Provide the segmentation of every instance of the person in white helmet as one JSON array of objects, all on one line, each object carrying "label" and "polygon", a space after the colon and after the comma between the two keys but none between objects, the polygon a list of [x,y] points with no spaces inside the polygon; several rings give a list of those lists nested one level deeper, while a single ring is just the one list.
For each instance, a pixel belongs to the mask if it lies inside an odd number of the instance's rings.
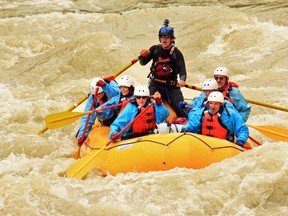
[{"label": "person in white helmet", "polygon": [[121,130],[133,120],[136,116],[140,114],[142,110],[146,108],[152,101],[150,98],[150,93],[148,87],[143,85],[136,86],[134,94],[135,100],[133,100],[129,103],[127,105],[122,111],[116,119],[110,126],[110,130],[109,139],[116,140],[120,138],[125,139],[141,136],[153,133],[156,127],[156,125],[164,121],[169,116],[170,112],[164,105],[162,101],[159,91],[154,94],[155,102],[143,115],[133,122],[133,124],[125,131],[121,134],[118,134]]},{"label": "person in white helmet", "polygon": [[247,101],[245,99],[239,90],[237,84],[233,82],[229,81],[229,72],[227,68],[225,67],[217,67],[214,71],[214,78],[217,82],[219,91],[223,92],[224,97],[228,99],[234,106],[236,109],[240,114],[245,122],[247,121],[251,111],[251,107]]},{"label": "person in white helmet", "polygon": [[[188,114],[188,118],[189,116],[191,111],[194,111],[200,108],[205,107],[209,107],[208,98],[209,94],[214,91],[216,91],[218,90],[218,86],[217,81],[213,78],[207,78],[209,79],[205,79],[202,84],[202,91],[199,96],[195,98],[191,101],[190,102],[180,101],[178,104],[179,108],[182,109],[184,109]],[[230,108],[238,112],[235,107],[231,104],[227,98],[224,98],[225,105],[229,108]]]},{"label": "person in white helmet", "polygon": [[152,61],[149,75],[147,76],[149,79],[149,86],[150,94],[153,95],[157,91],[161,93],[163,99],[167,101],[178,117],[183,117],[187,118],[187,113],[177,107],[179,102],[184,100],[184,98],[180,87],[185,87],[186,83],[187,75],[186,69],[185,62],[182,52],[175,46],[175,41],[174,30],[169,24],[169,20],[165,18],[164,25],[160,29],[158,35],[160,44],[151,46],[149,50],[143,49],[140,53],[140,57],[139,61],[141,65],[145,65]]},{"label": "person in white helmet", "polygon": [[[85,106],[84,111],[87,112],[95,109],[108,101],[108,99],[120,94],[120,91],[117,84],[114,80],[114,77],[108,77],[103,79],[99,77],[95,77],[91,82],[90,87],[90,93]],[[92,114],[87,114],[82,117],[80,127],[76,135],[76,136],[78,140],[78,145],[81,146],[85,140],[91,130],[96,118],[97,113],[93,112]],[[110,119],[107,119],[101,123],[104,125],[110,125],[111,121],[108,120]],[[107,83],[107,85],[100,87],[96,84],[100,82]],[[97,95],[96,93],[97,90]]]},{"label": "person in white helmet", "polygon": [[198,109],[189,116],[189,120],[187,124],[183,126],[181,132],[190,132],[204,135],[227,140],[234,143],[234,135],[236,138],[236,144],[243,147],[247,141],[249,134],[248,128],[246,124],[238,113],[224,105],[224,97],[222,93],[218,91],[214,91],[209,94],[208,98],[209,108],[205,107]]},{"label": "person in white helmet", "polygon": [[[111,123],[115,120],[118,115],[130,101],[133,97],[134,94],[135,82],[134,78],[128,75],[124,75],[119,78],[118,82],[118,86],[120,90],[120,93],[112,97],[105,103],[97,108],[96,109],[96,117],[101,121],[103,121],[107,119],[111,119]],[[112,106],[118,104],[122,102],[122,106],[109,109],[103,110],[102,109],[108,106]],[[97,84],[98,85],[102,86],[103,89],[103,83]]]}]

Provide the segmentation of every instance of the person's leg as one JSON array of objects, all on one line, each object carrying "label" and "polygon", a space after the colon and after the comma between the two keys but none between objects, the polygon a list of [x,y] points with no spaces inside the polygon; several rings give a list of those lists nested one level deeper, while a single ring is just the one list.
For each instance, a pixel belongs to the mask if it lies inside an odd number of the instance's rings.
[{"label": "person's leg", "polygon": [[182,109],[180,109],[178,108],[178,104],[180,101],[184,101],[184,98],[182,92],[179,87],[170,87],[169,91],[170,93],[170,101],[171,101],[170,105],[172,109],[173,109],[177,116],[178,117],[183,117],[188,118],[188,116],[186,112]]},{"label": "person's leg", "polygon": [[150,95],[154,95],[154,93],[158,91],[161,95],[162,100],[163,99],[166,99],[167,101],[167,91],[166,86],[156,85],[158,84],[156,84],[152,81],[149,86]]}]

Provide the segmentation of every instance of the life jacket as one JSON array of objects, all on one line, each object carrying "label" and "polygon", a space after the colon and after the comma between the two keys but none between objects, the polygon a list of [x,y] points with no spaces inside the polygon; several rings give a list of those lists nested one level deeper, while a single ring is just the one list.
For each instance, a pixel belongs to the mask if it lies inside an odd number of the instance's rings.
[{"label": "life jacket", "polygon": [[174,47],[171,47],[172,50],[173,48],[173,52],[169,52],[168,56],[164,57],[162,56],[163,51],[161,47],[161,45],[160,45],[154,50],[153,54],[154,54],[153,62],[150,68],[150,75],[151,73],[154,78],[165,80],[177,80],[176,61],[176,54],[174,51]]},{"label": "life jacket", "polygon": [[[155,115],[155,111],[153,106],[150,106],[148,110],[146,110],[144,114],[143,114],[133,122],[131,127],[132,129],[132,133],[141,134],[147,134],[151,132],[153,132],[156,127]],[[137,115],[142,112],[145,108],[141,107]]]},{"label": "life jacket", "polygon": [[[108,101],[109,99],[106,94],[105,92],[104,95],[101,99],[97,100],[99,99],[96,99],[94,105],[94,109],[95,109]],[[91,108],[90,110],[92,110]]]},{"label": "life jacket", "polygon": [[203,114],[204,118],[201,125],[201,134],[204,135],[222,139],[234,142],[231,139],[231,134],[227,128],[222,122],[220,119],[221,114],[218,111],[218,113],[213,115],[208,112],[208,110],[207,110],[203,112]]},{"label": "life jacket", "polygon": [[224,97],[225,98],[233,105],[234,103],[232,99],[230,98],[229,93],[232,89],[232,87],[238,88],[238,85],[236,83],[229,81],[228,80],[227,84],[223,90],[221,91]]}]

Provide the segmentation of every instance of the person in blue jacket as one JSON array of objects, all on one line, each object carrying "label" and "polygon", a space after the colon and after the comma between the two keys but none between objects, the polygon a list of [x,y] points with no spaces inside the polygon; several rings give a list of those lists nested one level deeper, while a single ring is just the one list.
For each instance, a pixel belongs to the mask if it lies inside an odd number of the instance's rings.
[{"label": "person in blue jacket", "polygon": [[251,107],[250,105],[243,96],[239,90],[237,84],[233,82],[229,81],[229,72],[227,68],[225,67],[217,67],[214,71],[214,79],[217,81],[218,85],[218,90],[222,92],[225,98],[226,98],[233,104],[236,109],[240,114],[245,122],[247,121],[251,111]]},{"label": "person in blue jacket", "polygon": [[[85,112],[89,112],[87,111],[93,110],[106,102],[111,98],[115,96],[120,94],[120,91],[117,83],[113,80],[105,82],[102,78],[98,77],[95,77],[91,82],[90,87],[90,93],[85,106],[84,111]],[[87,114],[82,117],[80,127],[76,135],[78,139],[78,145],[81,146],[85,140],[91,130],[96,118],[96,112],[93,112],[93,113],[89,115]],[[107,117],[106,121],[101,122],[105,125],[109,125],[112,123]],[[106,83],[106,85],[102,87],[97,86],[97,82],[101,82]],[[93,97],[95,97],[96,89],[98,88],[96,99]],[[85,127],[86,126],[85,134],[83,135]],[[88,118],[90,118],[89,119],[88,123],[86,123]]]},{"label": "person in blue jacket", "polygon": [[224,97],[222,93],[217,91],[214,91],[208,95],[209,108],[204,107],[193,112],[189,117],[188,123],[182,127],[182,132],[190,132],[218,138],[227,140],[234,143],[234,135],[236,138],[236,144],[243,147],[248,139],[249,133],[248,127],[239,114],[232,109],[224,106]]},{"label": "person in blue jacket", "polygon": [[[203,90],[198,97],[194,98],[192,101],[188,102],[180,101],[178,105],[180,109],[184,109],[190,116],[190,113],[200,108],[207,107],[209,107],[208,98],[209,94],[214,91],[217,91],[218,89],[218,84],[216,80],[212,78],[207,78],[202,84],[202,90]],[[227,107],[232,109],[237,112],[238,112],[234,106],[232,105],[228,99],[224,97],[224,102]]]},{"label": "person in blue jacket", "polygon": [[[110,126],[110,130],[109,139],[112,139],[114,141],[120,138],[125,139],[141,136],[149,134],[154,133],[154,129],[156,128],[156,124],[163,122],[169,116],[170,112],[164,105],[162,101],[161,96],[159,92],[155,92],[154,97],[156,102],[142,114],[135,120],[134,120],[141,112],[144,109],[151,103],[150,95],[148,87],[144,85],[140,85],[136,86],[134,94],[135,100],[128,103],[126,107],[122,111],[116,119]],[[133,121],[132,125],[126,129],[122,134],[117,134],[126,126]]]},{"label": "person in blue jacket", "polygon": [[[134,78],[128,75],[123,75],[125,76],[120,77],[118,81],[118,87],[120,90],[119,94],[116,95],[110,98],[107,102],[96,108],[96,112],[95,116],[101,121],[105,121],[107,119],[112,119],[112,120],[111,124],[117,117],[121,110],[125,109],[124,108],[130,101],[133,97],[134,94],[135,82]],[[121,106],[109,109],[103,110],[103,108],[110,106],[116,105],[121,103],[122,104]],[[103,82],[98,82],[97,85],[103,88],[107,85]]]}]

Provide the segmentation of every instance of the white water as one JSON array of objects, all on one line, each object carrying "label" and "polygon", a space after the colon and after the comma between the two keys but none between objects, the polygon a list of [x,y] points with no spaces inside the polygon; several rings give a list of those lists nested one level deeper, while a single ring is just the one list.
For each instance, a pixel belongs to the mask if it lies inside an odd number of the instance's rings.
[{"label": "white water", "polygon": [[[1,169],[0,215],[181,215],[284,215],[288,213],[288,157],[287,142],[274,141],[251,128],[251,136],[263,144],[253,150],[215,164],[201,170],[175,169],[165,172],[156,172],[102,177],[96,172],[90,172],[86,180],[77,180],[62,177],[66,169],[75,162],[72,156],[77,147],[75,137],[79,122],[54,130],[49,130],[39,137],[36,133],[44,126],[44,117],[67,109],[89,91],[88,86],[92,77],[111,75],[135,58],[142,49],[158,43],[157,33],[165,18],[169,18],[175,30],[177,47],[184,53],[188,74],[188,83],[200,86],[203,80],[212,76],[214,68],[221,65],[229,67],[231,75],[230,79],[238,83],[242,92],[246,98],[287,108],[288,56],[288,13],[286,1],[228,1],[224,4],[216,1],[134,1],[117,2],[111,1],[32,1],[0,1],[0,99],[2,103],[0,110],[1,117],[0,168]],[[288,113],[277,110],[252,104],[252,113],[247,123],[259,126],[269,125],[287,128]],[[145,84],[150,65],[143,67],[137,63],[123,73],[133,75],[139,83]],[[183,89],[186,98],[197,96],[199,92],[188,89]],[[75,109],[81,111],[83,105]]]}]

